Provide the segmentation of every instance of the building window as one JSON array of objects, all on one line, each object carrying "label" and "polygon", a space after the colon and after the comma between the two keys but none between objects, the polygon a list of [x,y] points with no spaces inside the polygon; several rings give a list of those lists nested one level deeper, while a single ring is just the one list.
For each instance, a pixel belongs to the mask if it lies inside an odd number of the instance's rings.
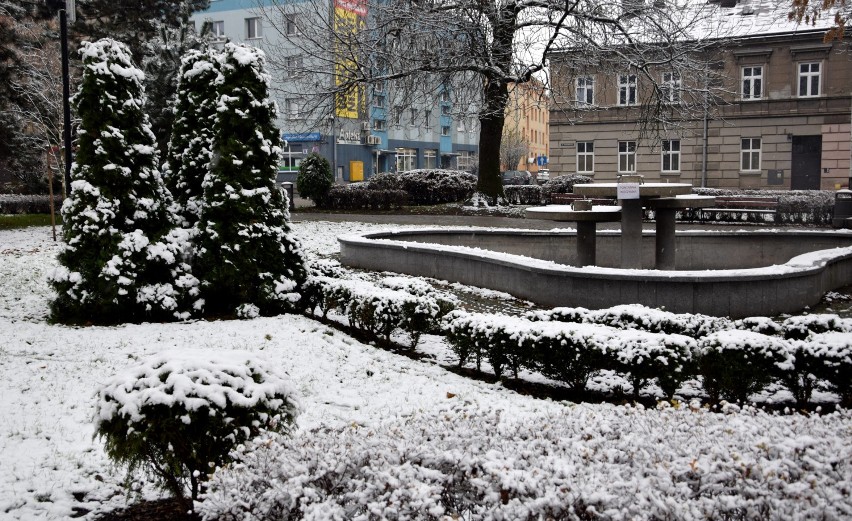
[{"label": "building window", "polygon": [[578,173],[590,173],[594,172],[594,142],[590,141],[585,142],[577,142],[577,162],[576,169]]},{"label": "building window", "polygon": [[416,168],[417,150],[410,148],[396,148],[396,166],[397,172],[403,172],[415,169]]},{"label": "building window", "polygon": [[761,66],[749,66],[742,68],[742,99],[746,100],[753,99],[762,99],[763,67]]},{"label": "building window", "polygon": [[461,150],[457,159],[457,169],[464,171],[470,171],[473,166],[474,155],[469,151]]},{"label": "building window", "polygon": [[433,168],[431,169],[437,168],[437,150],[432,149],[424,150],[424,163],[423,168]]},{"label": "building window", "polygon": [[446,89],[441,92],[440,97],[440,101],[445,103],[449,103],[451,101],[450,98],[450,94],[449,90]]},{"label": "building window", "polygon": [[636,173],[636,141],[618,141],[618,173]]},{"label": "building window", "polygon": [[799,63],[799,97],[815,97],[820,95],[820,87],[821,63]]},{"label": "building window", "polygon": [[619,93],[618,104],[622,106],[636,105],[637,79],[636,75],[618,75],[618,81]]},{"label": "building window", "polygon": [[741,171],[746,172],[751,172],[760,171],[761,157],[761,138],[745,138],[741,140]]},{"label": "building window", "polygon": [[213,21],[210,25],[211,34],[214,38],[219,39],[225,39],[224,25],[224,21]]},{"label": "building window", "polygon": [[410,111],[410,123],[411,127],[416,125],[417,117],[417,109],[415,108],[411,108]]},{"label": "building window", "polygon": [[457,132],[462,133],[466,131],[465,124],[465,122],[463,118],[459,118],[457,122]]},{"label": "building window", "polygon": [[258,39],[262,37],[262,25],[260,16],[253,18],[249,18],[245,19],[246,25],[246,39]]},{"label": "building window", "polygon": [[670,103],[678,103],[680,99],[681,79],[679,73],[675,72],[664,72],[662,78],[662,82],[660,87],[662,95],[662,101]]},{"label": "building window", "polygon": [[469,133],[474,134],[476,131],[476,121],[474,118],[470,118],[467,127]]},{"label": "building window", "polygon": [[401,126],[401,121],[403,109],[399,106],[395,106],[392,111],[392,116],[394,125],[397,126]]},{"label": "building window", "polygon": [[441,128],[441,136],[450,136],[451,134],[451,127],[448,125],[442,125]]},{"label": "building window", "polygon": [[576,99],[579,105],[590,105],[594,104],[594,78],[589,76],[590,77],[581,77],[576,79]]},{"label": "building window", "polygon": [[425,110],[424,113],[424,128],[426,129],[430,129],[431,127],[432,114],[431,110]]},{"label": "building window", "polygon": [[384,108],[386,99],[384,95],[380,94],[374,93],[373,98],[373,107],[378,108]]},{"label": "building window", "polygon": [[661,157],[661,172],[680,172],[680,152],[681,154],[680,140],[662,140]]},{"label": "building window", "polygon": [[385,120],[379,119],[373,119],[372,122],[372,128],[377,131],[385,131],[386,129],[386,124]]},{"label": "building window", "polygon": [[284,29],[285,35],[289,36],[293,36],[298,34],[298,29],[296,23],[296,15],[292,14],[284,15]]},{"label": "building window", "polygon": [[291,98],[285,100],[285,118],[289,120],[294,120],[299,119],[301,102],[300,98]]},{"label": "building window", "polygon": [[444,116],[450,116],[451,114],[451,106],[448,104],[442,104],[441,107],[441,114]]},{"label": "building window", "polygon": [[384,91],[384,84],[383,82],[379,82],[375,84],[374,83],[373,90],[374,92],[379,93],[383,93]]},{"label": "building window", "polygon": [[285,57],[285,66],[288,72],[292,76],[296,76],[302,72],[303,68],[303,60],[302,56],[295,55]]}]

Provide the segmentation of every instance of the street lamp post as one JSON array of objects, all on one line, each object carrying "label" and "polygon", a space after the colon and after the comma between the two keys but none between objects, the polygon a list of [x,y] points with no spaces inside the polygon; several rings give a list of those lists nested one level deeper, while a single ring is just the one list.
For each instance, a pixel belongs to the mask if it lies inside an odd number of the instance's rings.
[{"label": "street lamp post", "polygon": [[47,7],[57,10],[59,14],[61,47],[63,90],[63,137],[65,170],[64,175],[64,183],[66,194],[71,191],[71,184],[70,175],[72,159],[71,128],[70,89],[68,45],[68,14],[70,10],[73,23],[74,15],[74,0],[46,0]]}]

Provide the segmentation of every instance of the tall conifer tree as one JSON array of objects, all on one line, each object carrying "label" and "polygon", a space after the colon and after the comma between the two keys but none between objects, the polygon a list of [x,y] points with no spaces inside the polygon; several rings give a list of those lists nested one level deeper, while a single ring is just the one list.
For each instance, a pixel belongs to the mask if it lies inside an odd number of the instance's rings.
[{"label": "tall conifer tree", "polygon": [[183,57],[178,79],[178,88],[175,109],[175,117],[164,174],[167,186],[173,194],[182,226],[192,228],[200,218],[203,195],[202,184],[212,158],[213,130],[216,121],[218,96],[217,89],[222,80],[215,51],[210,49],[200,50],[191,50]]},{"label": "tall conifer tree", "polygon": [[63,206],[63,235],[66,243],[59,257],[60,265],[51,279],[58,296],[52,305],[53,319],[63,322],[78,323],[94,322],[101,323],[185,318],[189,315],[182,309],[197,291],[196,282],[187,272],[188,266],[181,263],[182,238],[172,232],[173,223],[168,212],[171,200],[160,175],[155,140],[144,111],[143,74],[133,63],[126,46],[109,38],[92,43],[84,42],[80,51],[83,62],[82,84],[74,100],[81,122],[78,134],[78,149],[72,171],[71,191]]},{"label": "tall conifer tree", "polygon": [[206,314],[249,316],[259,313],[267,316],[303,308],[299,293],[306,276],[303,254],[287,223],[288,216],[286,194],[274,183],[280,151],[278,130],[274,125],[276,106],[269,96],[270,79],[265,70],[265,55],[261,50],[248,46],[226,43],[219,57],[222,80],[218,90],[217,115],[214,131],[212,160],[204,184],[204,199],[195,242],[194,274],[201,280]]}]

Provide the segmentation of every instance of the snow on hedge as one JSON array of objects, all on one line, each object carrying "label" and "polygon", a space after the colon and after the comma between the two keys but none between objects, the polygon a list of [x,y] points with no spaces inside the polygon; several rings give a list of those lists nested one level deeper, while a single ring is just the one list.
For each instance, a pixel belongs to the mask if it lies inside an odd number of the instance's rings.
[{"label": "snow on hedge", "polygon": [[454,405],[419,412],[376,426],[319,427],[292,439],[274,437],[250,443],[238,456],[241,462],[215,472],[205,499],[195,506],[205,520],[326,519],[444,519],[491,520],[582,519],[635,520],[668,519],[842,519],[852,517],[852,445],[837,433],[852,428],[852,413],[845,410],[823,416],[792,415],[780,417],[751,408],[728,407],[722,414],[692,405],[648,411],[639,406],[577,405],[524,417],[480,402],[456,400]]}]

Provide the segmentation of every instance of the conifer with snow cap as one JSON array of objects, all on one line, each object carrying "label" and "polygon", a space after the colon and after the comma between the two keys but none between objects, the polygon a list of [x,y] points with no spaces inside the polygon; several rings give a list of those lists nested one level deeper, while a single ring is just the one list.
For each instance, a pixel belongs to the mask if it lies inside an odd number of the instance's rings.
[{"label": "conifer with snow cap", "polygon": [[306,275],[304,256],[288,225],[287,196],[275,182],[280,151],[278,130],[275,126],[276,106],[269,96],[269,77],[265,70],[264,51],[248,46],[226,43],[219,58],[222,81],[220,86],[210,171],[204,181],[204,198],[195,243],[194,273],[201,281],[206,315],[237,316],[270,315],[300,310],[304,307],[300,294]]},{"label": "conifer with snow cap", "polygon": [[71,174],[71,191],[62,208],[64,247],[59,256],[59,265],[50,279],[57,295],[52,304],[53,320],[67,323],[112,323],[149,320],[163,320],[188,317],[182,306],[188,303],[198,284],[180,261],[186,238],[172,231],[173,223],[168,212],[171,199],[157,168],[158,158],[154,137],[142,108],[144,104],[143,73],[133,64],[126,45],[110,39],[103,39],[93,43],[84,42],[80,51],[83,63],[82,82],[74,100],[81,122],[78,134],[78,147]]},{"label": "conifer with snow cap", "polygon": [[213,133],[218,98],[217,89],[222,77],[218,69],[217,52],[210,49],[200,50],[191,50],[183,57],[178,77],[178,89],[175,110],[175,120],[168,151],[168,159],[164,173],[167,186],[173,195],[183,227],[192,228],[200,217],[203,194],[202,184],[211,160]]}]

